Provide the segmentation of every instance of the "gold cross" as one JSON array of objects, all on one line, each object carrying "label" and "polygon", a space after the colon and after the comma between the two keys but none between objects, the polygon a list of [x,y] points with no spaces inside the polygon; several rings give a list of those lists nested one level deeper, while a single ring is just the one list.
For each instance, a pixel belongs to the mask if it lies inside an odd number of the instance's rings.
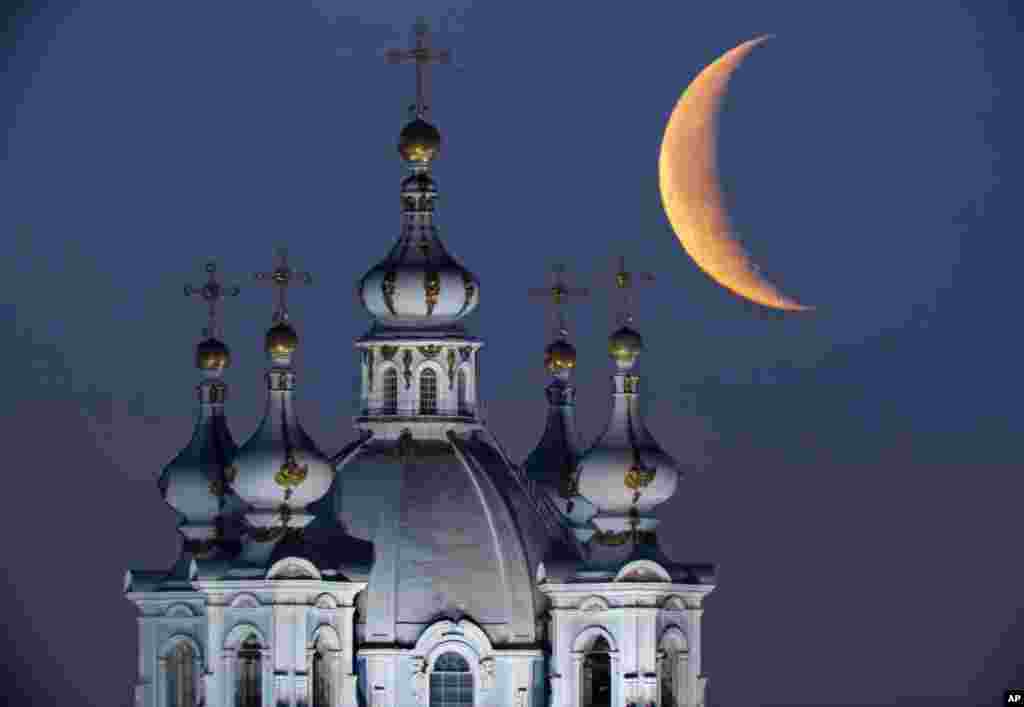
[{"label": "gold cross", "polygon": [[414,41],[410,49],[390,49],[385,52],[385,59],[390,64],[397,64],[412,61],[416,63],[416,103],[411,108],[417,118],[422,118],[429,108],[426,102],[427,84],[427,65],[433,62],[446,64],[451,62],[451,50],[432,50],[429,45],[428,35],[429,29],[425,18],[420,17],[414,25]]},{"label": "gold cross", "polygon": [[209,275],[209,279],[203,287],[196,288],[188,284],[184,286],[185,296],[199,295],[208,305],[208,327],[204,330],[203,335],[208,338],[215,337],[217,333],[217,303],[226,296],[236,296],[240,293],[240,289],[237,285],[225,289],[216,278],[217,267],[212,260],[205,265],[205,270]]},{"label": "gold cross", "polygon": [[565,320],[564,307],[569,297],[583,297],[589,295],[589,290],[585,288],[575,288],[569,287],[565,280],[566,267],[562,264],[554,264],[552,268],[553,284],[548,288],[533,288],[528,291],[529,296],[541,296],[550,298],[554,308],[556,331],[556,336],[568,336]]},{"label": "gold cross", "polygon": [[274,321],[283,321],[288,319],[286,296],[286,290],[294,282],[300,282],[308,285],[313,283],[311,273],[294,271],[289,265],[286,248],[279,248],[277,252],[280,262],[277,268],[268,273],[256,273],[253,278],[257,281],[269,280],[272,285],[278,287],[278,308],[274,315]]}]

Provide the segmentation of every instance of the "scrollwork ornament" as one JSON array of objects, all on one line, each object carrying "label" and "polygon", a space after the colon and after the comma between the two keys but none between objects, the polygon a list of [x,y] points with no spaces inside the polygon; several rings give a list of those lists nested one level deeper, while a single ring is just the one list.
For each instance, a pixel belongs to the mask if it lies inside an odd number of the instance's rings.
[{"label": "scrollwork ornament", "polygon": [[438,345],[431,344],[418,347],[418,351],[426,358],[431,360],[435,359],[440,352],[442,348]]},{"label": "scrollwork ornament", "polygon": [[472,353],[472,347],[469,346],[459,347],[459,354],[461,358],[462,362],[468,362]]},{"label": "scrollwork ornament", "polygon": [[386,361],[392,361],[394,357],[398,350],[398,346],[386,345],[382,345],[380,348],[382,358]]},{"label": "scrollwork ornament", "polygon": [[411,367],[413,358],[411,350],[405,349],[403,353],[403,362],[404,368],[403,373],[406,389],[410,389],[412,378],[412,371]]},{"label": "scrollwork ornament", "polygon": [[395,283],[397,275],[396,270],[389,270],[384,276],[381,283],[381,289],[386,305],[392,316],[398,316],[394,305]]}]

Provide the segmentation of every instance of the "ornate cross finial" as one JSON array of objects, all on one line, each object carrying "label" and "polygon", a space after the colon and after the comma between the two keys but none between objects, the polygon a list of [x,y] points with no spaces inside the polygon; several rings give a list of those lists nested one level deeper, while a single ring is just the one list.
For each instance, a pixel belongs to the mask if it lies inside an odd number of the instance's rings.
[{"label": "ornate cross finial", "polygon": [[414,25],[414,41],[411,49],[390,49],[385,52],[385,57],[388,63],[395,64],[411,61],[416,62],[416,102],[412,108],[416,118],[422,118],[430,107],[426,104],[427,86],[427,65],[432,62],[447,64],[451,62],[451,50],[432,50],[429,45],[428,34],[430,30],[424,17],[420,17]]},{"label": "ornate cross finial", "polygon": [[209,279],[206,284],[198,289],[188,284],[184,285],[184,292],[186,296],[198,295],[208,303],[208,326],[204,329],[203,335],[208,338],[217,336],[217,303],[226,296],[236,296],[240,293],[240,289],[237,285],[225,289],[216,278],[217,269],[215,262],[211,261],[205,265],[205,270],[209,275]]},{"label": "ornate cross finial", "polygon": [[651,283],[656,277],[650,272],[636,273],[626,270],[624,255],[619,257],[619,265],[618,270],[615,274],[615,284],[621,295],[621,309],[618,315],[619,325],[630,325],[633,320],[632,309],[633,305],[632,296],[634,287],[639,281]]},{"label": "ornate cross finial", "polygon": [[585,288],[575,288],[569,287],[564,278],[566,267],[562,264],[554,264],[552,268],[553,283],[551,287],[545,288],[534,288],[529,290],[529,296],[541,296],[549,298],[554,306],[554,312],[556,331],[556,336],[568,336],[565,320],[564,307],[569,297],[581,297],[589,295],[589,290]]},{"label": "ornate cross finial", "polygon": [[294,282],[300,282],[306,284],[312,284],[312,277],[310,273],[294,271],[289,265],[286,248],[279,248],[277,252],[280,263],[271,273],[256,273],[253,278],[257,281],[270,280],[272,285],[278,287],[278,308],[274,315],[274,321],[283,321],[288,319],[286,292],[287,288]]}]

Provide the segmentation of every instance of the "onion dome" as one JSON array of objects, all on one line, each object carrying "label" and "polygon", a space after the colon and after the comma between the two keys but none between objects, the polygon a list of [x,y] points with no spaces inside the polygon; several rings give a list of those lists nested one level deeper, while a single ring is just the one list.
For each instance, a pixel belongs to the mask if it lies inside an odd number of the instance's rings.
[{"label": "onion dome", "polygon": [[283,249],[279,251],[280,265],[270,273],[257,274],[255,279],[267,281],[278,288],[278,305],[273,324],[266,333],[265,346],[271,366],[266,375],[267,399],[265,414],[258,428],[239,451],[235,464],[237,474],[233,484],[234,493],[250,508],[245,516],[250,524],[259,528],[292,526],[303,527],[314,518],[305,508],[325,495],[333,480],[333,472],[326,457],[300,425],[294,406],[295,375],[292,359],[298,347],[298,336],[289,319],[285,295],[292,282],[313,282],[309,273],[297,273],[288,266],[287,253]]},{"label": "onion dome", "polygon": [[306,506],[322,497],[330,487],[333,477],[327,458],[300,425],[293,403],[295,376],[291,360],[297,348],[298,337],[288,323],[282,320],[269,329],[266,338],[267,353],[273,365],[266,375],[268,388],[265,414],[257,430],[240,449],[235,461],[237,475],[233,483],[234,492],[251,508],[245,517],[256,527],[286,525],[301,527],[313,518],[305,512]]},{"label": "onion dome", "polygon": [[230,351],[224,343],[214,337],[208,337],[197,345],[196,354],[196,365],[199,370],[204,371],[221,371],[230,365]]},{"label": "onion dome", "polygon": [[441,135],[435,127],[421,118],[418,117],[405,126],[401,132],[398,143],[398,152],[406,162],[428,163],[438,156],[441,144]]},{"label": "onion dome", "polygon": [[653,529],[657,522],[651,515],[655,507],[669,499],[675,492],[680,475],[678,463],[658,445],[644,424],[639,405],[639,376],[630,372],[642,347],[642,338],[634,329],[623,326],[610,337],[610,351],[618,369],[613,376],[613,396],[611,416],[605,430],[583,457],[579,465],[578,491],[599,509],[594,521],[602,532],[621,532],[631,528],[644,531]]},{"label": "onion dome", "polygon": [[195,348],[195,363],[203,378],[196,389],[199,403],[195,427],[190,442],[162,471],[158,483],[161,495],[178,516],[180,532],[192,543],[211,540],[218,535],[219,519],[223,512],[223,501],[227,486],[226,470],[232,464],[237,448],[231,435],[224,415],[227,387],[220,379],[230,364],[230,349],[214,335],[217,330],[217,306],[222,297],[238,295],[238,287],[223,288],[216,278],[216,265],[211,262],[204,267],[210,278],[202,287],[185,286],[185,296],[199,295],[209,308],[209,322],[202,341]]},{"label": "onion dome", "polygon": [[637,358],[643,349],[643,340],[639,333],[625,324],[614,332],[609,338],[609,353],[620,370],[628,370],[634,365]]},{"label": "onion dome", "polygon": [[[222,498],[225,487],[225,471],[232,463],[236,450],[236,445],[231,436],[223,411],[228,387],[218,379],[228,364],[227,347],[214,339],[207,339],[197,346],[196,355],[197,367],[204,373],[204,379],[197,388],[199,408],[192,438],[189,443],[164,469],[159,480],[159,487],[164,500],[178,513],[181,531],[188,539],[201,540],[213,537],[222,507]],[[209,345],[213,340],[220,348]]]},{"label": "onion dome", "polygon": [[290,357],[298,348],[298,337],[293,327],[287,321],[283,320],[273,326],[267,331],[265,339],[265,348],[269,356],[273,359]]},{"label": "onion dome", "polygon": [[407,161],[411,173],[401,182],[400,193],[402,228],[398,240],[384,260],[376,265],[360,280],[357,290],[361,304],[380,326],[386,328],[449,328],[474,311],[479,302],[480,284],[476,276],[449,254],[439,237],[434,221],[434,212],[438,194],[436,184],[430,172],[430,160],[436,156],[440,138],[436,130],[418,117],[403,130],[399,145],[400,152]]},{"label": "onion dome", "polygon": [[560,338],[550,344],[545,349],[545,368],[552,374],[558,376],[564,372],[568,372],[575,368],[577,358],[575,347],[563,338]]}]

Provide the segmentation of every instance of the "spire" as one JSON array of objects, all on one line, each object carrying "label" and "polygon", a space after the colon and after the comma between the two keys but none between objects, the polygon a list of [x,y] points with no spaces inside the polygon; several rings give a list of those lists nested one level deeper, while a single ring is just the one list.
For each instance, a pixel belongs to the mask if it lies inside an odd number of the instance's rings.
[{"label": "spire", "polygon": [[634,273],[627,270],[621,257],[614,281],[621,298],[618,316],[619,327],[609,338],[609,352],[616,365],[613,381],[612,410],[605,430],[579,463],[578,485],[580,493],[594,503],[598,510],[592,521],[602,533],[594,538],[603,543],[629,541],[642,542],[658,524],[651,511],[674,494],[678,481],[678,465],[655,441],[644,424],[639,406],[639,377],[631,372],[643,347],[643,340],[633,328],[632,289],[638,281],[651,281],[655,277],[649,273]]},{"label": "spire", "polygon": [[228,486],[227,473],[237,449],[229,431],[223,411],[228,388],[219,378],[230,363],[229,348],[214,336],[218,334],[217,305],[224,296],[237,296],[239,287],[223,288],[216,278],[216,265],[211,262],[204,266],[210,280],[200,288],[185,285],[185,296],[199,294],[208,305],[208,325],[203,331],[204,339],[197,345],[196,363],[204,378],[197,387],[199,403],[196,422],[190,442],[161,473],[159,485],[164,500],[178,513],[180,531],[185,538],[185,551],[195,554],[204,554],[215,547],[223,532],[221,518],[224,507],[224,495]]},{"label": "spire", "polygon": [[576,362],[576,351],[568,341],[569,334],[565,314],[565,306],[569,297],[583,297],[590,294],[586,288],[570,288],[564,278],[566,267],[562,264],[556,264],[551,267],[553,282],[550,288],[534,288],[528,291],[530,296],[542,296],[550,299],[553,306],[552,311],[554,322],[554,339],[545,350],[545,367],[557,378],[567,379]]},{"label": "spire", "polygon": [[419,17],[414,25],[412,46],[408,49],[390,49],[385,52],[385,57],[388,63],[395,64],[410,62],[416,62],[416,103],[410,107],[413,117],[422,120],[429,109],[427,98],[428,87],[427,82],[428,77],[427,70],[430,63],[451,63],[451,50],[432,50],[429,44],[429,27],[425,18]]},{"label": "spire", "polygon": [[593,506],[579,495],[577,484],[577,464],[582,453],[575,422],[575,389],[569,381],[570,374],[576,363],[576,350],[568,340],[569,335],[564,309],[569,297],[580,297],[589,295],[588,289],[570,287],[565,280],[566,267],[558,263],[552,267],[552,286],[529,289],[529,296],[548,298],[553,306],[554,339],[545,349],[545,366],[555,379],[545,389],[549,405],[545,429],[537,446],[523,464],[526,475],[545,489],[554,504],[560,510],[578,538],[585,542],[593,532],[586,527],[594,511]]},{"label": "spire", "polygon": [[461,331],[460,321],[476,308],[479,302],[479,283],[474,275],[449,254],[441,241],[433,218],[439,191],[431,173],[432,162],[439,154],[442,139],[439,131],[423,117],[427,110],[425,80],[426,65],[433,62],[446,63],[450,58],[450,51],[435,51],[429,47],[425,22],[417,23],[413,46],[410,50],[389,49],[385,55],[389,63],[416,62],[417,96],[414,108],[415,117],[401,130],[397,149],[411,173],[402,180],[400,189],[401,219],[400,236],[388,256],[361,278],[357,291],[360,302],[375,320],[375,329],[397,329],[442,330],[449,333]]},{"label": "spire", "polygon": [[[286,250],[278,250],[279,264],[272,272],[255,274],[256,281],[268,281],[278,289],[277,307],[273,317],[275,323],[266,333],[266,349],[273,365],[267,373],[267,401],[265,415],[256,431],[240,450],[235,465],[238,470],[234,488],[239,498],[251,508],[246,517],[251,524],[250,535],[258,541],[277,539],[287,526],[302,527],[313,519],[306,511],[306,506],[322,497],[329,487],[332,475],[326,458],[300,426],[294,407],[295,372],[292,366],[292,357],[298,346],[298,337],[290,323],[286,295],[287,289],[293,282],[312,283],[311,274],[293,270],[288,262]],[[276,526],[275,532],[266,530]]]},{"label": "spire", "polygon": [[241,292],[238,286],[224,288],[216,278],[217,268],[214,262],[210,261],[204,267],[209,276],[207,283],[199,288],[186,284],[184,288],[185,297],[198,295],[208,304],[208,322],[202,333],[204,340],[197,346],[196,359],[196,366],[210,377],[217,377],[230,363],[230,350],[218,339],[219,333],[217,314],[218,303],[226,296],[236,296]]}]

